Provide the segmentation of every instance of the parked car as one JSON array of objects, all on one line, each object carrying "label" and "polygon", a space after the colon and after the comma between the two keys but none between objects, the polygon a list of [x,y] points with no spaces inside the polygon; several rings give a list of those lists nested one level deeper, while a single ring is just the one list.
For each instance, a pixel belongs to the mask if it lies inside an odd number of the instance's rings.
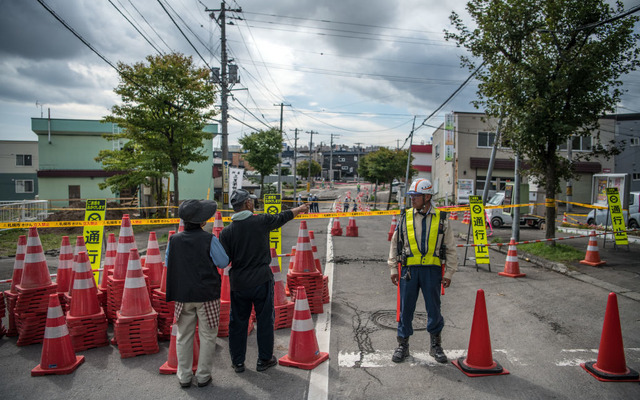
[{"label": "parked car", "polygon": [[640,212],[638,212],[630,215],[628,222],[628,228],[635,229],[636,229],[640,228]]},{"label": "parked car", "polygon": [[[496,208],[494,209],[486,209],[487,217],[488,221],[490,221],[492,227],[495,229],[507,226],[511,227],[513,223],[513,219],[512,214],[507,213],[508,210],[503,208]],[[544,229],[545,219],[534,215],[524,214],[520,214],[520,220],[519,222],[520,226],[530,226],[528,227]],[[505,192],[501,191],[496,193],[491,199],[487,201],[486,206],[500,206],[504,204]]]},{"label": "parked car", "polygon": [[[632,227],[632,220],[637,226],[640,219],[633,215],[640,213],[640,192],[630,192],[629,203],[629,212],[623,210],[623,216],[628,227]],[[605,218],[607,221],[607,225],[611,225],[611,216],[607,219],[608,208],[606,209],[594,209],[589,212],[587,216],[587,225],[605,225]]]}]

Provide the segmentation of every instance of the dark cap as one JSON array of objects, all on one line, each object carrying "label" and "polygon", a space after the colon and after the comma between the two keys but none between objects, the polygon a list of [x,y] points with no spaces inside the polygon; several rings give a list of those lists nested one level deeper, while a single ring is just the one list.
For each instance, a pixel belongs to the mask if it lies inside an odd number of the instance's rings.
[{"label": "dark cap", "polygon": [[243,189],[238,189],[233,192],[233,193],[230,200],[232,206],[235,207],[240,205],[247,201],[249,199],[256,199],[258,198],[254,195],[249,193],[247,190]]},{"label": "dark cap", "polygon": [[198,224],[208,221],[215,213],[217,209],[217,203],[212,200],[200,200],[190,199],[182,202],[179,207],[178,211],[178,215],[183,221]]}]

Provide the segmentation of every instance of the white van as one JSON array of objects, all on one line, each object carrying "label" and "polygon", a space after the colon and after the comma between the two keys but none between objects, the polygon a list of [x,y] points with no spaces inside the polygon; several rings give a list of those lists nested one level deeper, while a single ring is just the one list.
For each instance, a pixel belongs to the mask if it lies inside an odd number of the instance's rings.
[{"label": "white van", "polygon": [[[493,209],[486,209],[488,222],[490,220],[492,228],[500,228],[504,226],[512,226],[513,222],[512,213],[507,212],[511,209],[503,208],[495,208]],[[537,216],[526,214],[520,214],[520,226],[527,226],[540,229],[544,228],[545,219]],[[500,206],[504,204],[505,194],[504,190],[496,193],[491,199],[487,201],[486,206]]]},{"label": "white van", "polygon": [[[630,228],[634,227],[638,227],[639,219],[636,214],[640,213],[640,192],[630,192],[629,199],[629,211],[623,211],[625,222]],[[589,212],[587,216],[587,225],[605,225],[605,219],[607,219],[607,225],[611,225],[611,216],[607,217],[608,209],[594,209]],[[632,218],[628,218],[630,214]]]}]

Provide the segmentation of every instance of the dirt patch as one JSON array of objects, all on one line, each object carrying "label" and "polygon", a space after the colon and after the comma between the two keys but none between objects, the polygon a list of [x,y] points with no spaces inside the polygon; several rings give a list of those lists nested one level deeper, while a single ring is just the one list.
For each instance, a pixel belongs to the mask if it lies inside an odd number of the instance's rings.
[{"label": "dirt patch", "polygon": [[[45,221],[83,221],[85,216],[85,210],[86,202],[78,201],[70,204],[68,208],[61,209],[50,215]],[[136,211],[136,209],[124,209],[120,204],[113,202],[109,202],[107,205],[105,220],[121,220],[124,214],[130,214]],[[47,232],[66,235],[75,233],[80,234],[82,233],[83,229],[82,227],[63,227],[59,228],[51,228]]]}]

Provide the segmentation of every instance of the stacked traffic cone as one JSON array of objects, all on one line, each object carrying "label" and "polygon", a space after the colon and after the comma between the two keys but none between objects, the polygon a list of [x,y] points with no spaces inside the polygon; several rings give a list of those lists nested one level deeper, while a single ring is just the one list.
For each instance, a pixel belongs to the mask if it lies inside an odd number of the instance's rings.
[{"label": "stacked traffic cone", "polygon": [[63,235],[58,259],[57,276],[56,274],[57,291],[60,298],[60,303],[64,313],[67,311],[68,305],[65,298],[65,294],[69,291],[72,277],[73,275],[73,250],[70,244],[69,237]]},{"label": "stacked traffic cone", "polygon": [[181,218],[179,221],[178,233],[183,232],[184,230],[184,222]]},{"label": "stacked traffic cone", "polygon": [[[170,340],[172,325],[174,318],[175,303],[173,301],[169,302],[166,301],[166,266],[163,262],[162,275],[160,284],[160,288],[153,289],[151,292],[151,300],[153,308],[158,314],[158,339],[163,340]],[[169,231],[168,238],[168,242],[173,234],[175,234],[175,231]]]},{"label": "stacked traffic cone", "polygon": [[152,308],[147,285],[141,266],[137,249],[133,248],[130,251],[121,308],[117,313],[117,319],[114,327],[115,337],[121,358],[126,358],[146,354],[153,354],[159,352],[158,339],[157,312]]},{"label": "stacked traffic cone", "polygon": [[218,269],[221,276],[221,293],[220,316],[220,320],[219,324],[217,337],[228,337],[229,333],[230,309],[230,289],[229,274],[231,266],[230,265],[222,269]]},{"label": "stacked traffic cone", "polygon": [[72,344],[68,329],[57,294],[51,294],[48,299],[48,305],[46,322],[46,326],[43,337],[43,345],[40,364],[31,370],[31,376],[39,376],[55,374],[58,375],[69,374],[77,369],[78,366],[84,362],[84,356],[76,356]]},{"label": "stacked traffic cone", "polygon": [[6,328],[5,328],[3,320],[6,314],[5,315],[5,310],[4,293],[0,291],[0,340],[7,332]]},{"label": "stacked traffic cone", "polygon": [[280,269],[277,253],[275,249],[271,247],[271,260],[270,267],[274,277],[274,301],[275,315],[274,330],[291,327],[294,309],[294,302],[288,300],[285,291],[284,283]]},{"label": "stacked traffic cone", "polygon": [[470,224],[470,210],[465,210],[463,217],[462,223],[465,224]]},{"label": "stacked traffic cone", "polygon": [[454,211],[450,213],[450,215],[449,219],[452,220],[458,220],[458,215],[457,211]]},{"label": "stacked traffic cone", "polygon": [[498,363],[493,360],[492,353],[489,329],[484,292],[481,288],[477,292],[476,301],[467,357],[462,357],[451,362],[457,367],[466,375],[472,377],[509,374],[510,373]]},{"label": "stacked traffic cone", "polygon": [[504,270],[503,272],[499,272],[498,275],[510,277],[514,278],[523,277],[527,275],[520,272],[515,239],[511,237],[508,249]]},{"label": "stacked traffic cone", "polygon": [[223,230],[224,226],[221,213],[220,211],[216,211],[213,224],[213,228],[212,233],[218,238],[219,238],[220,232]]},{"label": "stacked traffic cone", "polygon": [[393,215],[391,224],[390,229],[388,233],[388,241],[391,241],[393,235],[396,229],[397,225],[397,219],[395,215]]},{"label": "stacked traffic cone", "polygon": [[[171,330],[171,335],[168,356],[167,362],[164,363],[159,369],[160,374],[176,374],[177,372],[178,362],[176,345],[178,328],[177,323],[173,323]],[[193,355],[192,372],[195,374],[198,364],[200,343],[198,331],[196,326],[195,337],[193,343]]]},{"label": "stacked traffic cone", "polygon": [[349,237],[358,237],[358,228],[356,224],[356,221],[354,217],[349,217],[348,225],[346,231],[346,236]]},{"label": "stacked traffic cone", "polygon": [[[294,270],[295,260],[296,246],[292,246],[291,252],[290,253],[288,267],[287,272],[292,271]],[[291,295],[288,284],[286,285],[285,286],[285,292],[287,296],[291,296]]]},{"label": "stacked traffic cone", "polygon": [[[312,246],[312,250],[317,269],[320,274],[324,273],[323,272],[321,263],[317,251],[317,247],[315,243],[315,239],[314,232],[310,230],[309,233],[310,241]],[[323,278],[323,290],[322,292],[323,304],[328,304],[330,301],[330,297],[328,287],[328,276],[324,275]]]},{"label": "stacked traffic cone", "polygon": [[17,346],[22,346],[42,342],[47,318],[47,311],[49,303],[49,294],[56,294],[57,284],[52,283],[39,236],[36,227],[31,227],[28,233],[26,252],[23,272],[20,284],[15,286],[18,294],[15,307],[15,319],[19,337],[17,342]]},{"label": "stacked traffic cone", "polygon": [[585,259],[580,261],[581,265],[582,264],[593,266],[600,266],[606,264],[606,261],[601,261],[598,248],[596,235],[595,231],[591,231],[589,238],[588,246],[586,252]]},{"label": "stacked traffic cone", "polygon": [[279,365],[295,367],[307,370],[313,369],[329,358],[328,353],[319,351],[317,340],[315,333],[314,324],[312,319],[306,294],[304,287],[300,286],[295,288],[296,295],[295,308],[289,346],[288,354],[279,359]]},{"label": "stacked traffic cone", "polygon": [[107,333],[108,323],[105,313],[99,303],[98,296],[98,292],[92,272],[88,257],[86,252],[80,252],[78,255],[78,261],[76,265],[75,276],[73,286],[74,292],[68,312],[66,314],[66,319],[73,347],[76,352],[108,345]]},{"label": "stacked traffic cone", "polygon": [[85,246],[84,236],[78,235],[76,238],[76,243],[74,247],[73,254],[73,265],[71,273],[69,282],[68,289],[61,297],[61,306],[64,312],[66,312],[71,301],[73,289],[73,283],[75,275],[75,266],[78,262],[78,254],[81,252],[87,252],[86,245]]},{"label": "stacked traffic cone", "polygon": [[[20,284],[22,277],[24,267],[27,244],[27,237],[24,235],[20,235],[18,239],[17,247],[14,262],[13,272],[10,290],[4,291],[4,297],[6,300],[6,305],[8,312],[8,326],[6,334],[10,337],[18,336],[18,332],[15,317],[15,308],[18,296],[18,293],[16,289],[16,285]],[[2,304],[4,310],[4,302]]]},{"label": "stacked traffic cone", "polygon": [[156,237],[156,233],[152,231],[149,235],[147,247],[146,259],[144,267],[148,272],[150,285],[152,289],[159,288],[161,283],[163,268],[162,259],[160,254],[159,245]]},{"label": "stacked traffic cone", "polygon": [[287,284],[290,289],[299,286],[304,286],[308,296],[311,312],[315,314],[323,313],[323,275],[317,270],[307,229],[307,222],[302,220],[300,226],[293,268],[288,271],[287,278]]},{"label": "stacked traffic cone", "polygon": [[110,233],[108,237],[106,249],[105,256],[99,289],[106,292],[108,283],[107,277],[113,273],[114,266],[117,253],[117,244],[114,233]]},{"label": "stacked traffic cone", "polygon": [[121,306],[122,298],[127,270],[128,260],[131,248],[136,248],[135,239],[128,213],[124,214],[121,223],[115,260],[113,274],[107,277],[107,317],[109,321],[115,321],[117,312]]},{"label": "stacked traffic cone", "polygon": [[640,381],[640,377],[637,371],[627,367],[626,365],[617,298],[616,293],[609,293],[599,348],[597,361],[593,362],[582,363],[581,366],[590,374],[600,381],[631,382],[636,382]]},{"label": "stacked traffic cone", "polygon": [[340,223],[339,218],[335,218],[333,222],[333,225],[331,231],[331,235],[334,236],[342,236],[343,231],[340,225]]}]

